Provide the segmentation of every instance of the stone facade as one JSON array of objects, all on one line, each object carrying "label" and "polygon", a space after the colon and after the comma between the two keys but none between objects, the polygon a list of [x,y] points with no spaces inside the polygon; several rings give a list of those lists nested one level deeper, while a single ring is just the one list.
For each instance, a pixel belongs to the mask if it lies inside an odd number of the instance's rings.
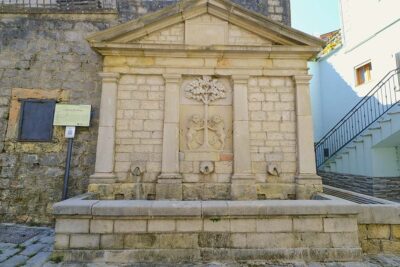
[{"label": "stone facade", "polygon": [[[40,97],[46,98],[47,93],[52,94],[60,90],[66,95],[65,103],[82,104],[92,104],[94,112],[91,127],[79,129],[75,141],[70,181],[70,196],[86,192],[89,181],[87,177],[94,172],[96,141],[99,113],[101,83],[102,79],[97,75],[102,68],[102,58],[92,50],[85,39],[91,33],[96,32],[166,6],[177,2],[172,0],[158,1],[133,1],[118,1],[118,14],[114,12],[102,13],[64,14],[46,10],[41,13],[30,14],[29,9],[22,12],[1,13],[0,24],[0,222],[48,223],[52,221],[50,213],[52,204],[60,200],[62,188],[66,149],[66,144],[61,127],[55,127],[53,143],[21,143],[16,141],[17,132],[10,131],[17,127],[19,112],[10,110],[13,90],[20,88],[24,94],[17,96],[21,98],[37,95],[40,90],[50,90]],[[276,21],[290,25],[289,0],[251,1],[237,1],[237,2]],[[154,171],[159,169],[160,151],[160,132],[153,129],[158,126],[143,122],[143,126],[151,132],[155,131],[151,138],[137,137],[144,144],[136,149],[147,149],[146,145],[154,146],[154,151],[149,156],[154,161],[145,167]],[[152,102],[162,99],[162,84],[159,91],[142,91],[147,99],[139,99],[143,96],[134,95],[140,100]],[[162,111],[153,109],[149,106],[138,120],[154,119],[162,120]],[[117,148],[118,158],[123,166],[124,148],[134,144],[121,144]],[[124,116],[140,116],[139,112],[133,115],[128,112]],[[149,184],[147,191],[152,192],[154,186]],[[121,103],[125,96],[121,93],[119,97]],[[145,181],[153,181],[149,174]],[[141,125],[130,125],[135,128]],[[124,127],[119,122],[118,127]],[[125,175],[119,175],[125,179]]]},{"label": "stone facade", "polygon": [[310,199],[313,194],[322,190],[320,178],[316,175],[312,142],[311,114],[308,88],[307,59],[319,49],[321,41],[307,35],[298,35],[289,28],[280,28],[264,17],[255,17],[256,24],[248,18],[248,11],[234,6],[223,0],[185,2],[181,6],[145,16],[141,20],[155,23],[129,22],[92,35],[88,39],[93,47],[104,56],[101,111],[95,173],[91,177],[89,192],[97,193],[101,199],[172,199],[179,200]]},{"label": "stone facade", "polygon": [[395,201],[400,201],[400,182],[399,177],[372,177],[338,173],[319,171],[319,174],[322,178],[324,184],[352,191],[359,193],[390,200]]}]

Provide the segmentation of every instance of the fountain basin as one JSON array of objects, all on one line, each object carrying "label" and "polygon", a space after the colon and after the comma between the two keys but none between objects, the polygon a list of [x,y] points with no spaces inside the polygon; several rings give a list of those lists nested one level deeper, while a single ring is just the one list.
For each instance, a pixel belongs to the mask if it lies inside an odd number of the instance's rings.
[{"label": "fountain basin", "polygon": [[358,239],[358,231],[357,216],[359,211],[358,205],[337,199],[309,200],[224,201],[158,201],[136,200],[94,200],[92,195],[88,194],[54,204],[54,213],[56,220],[56,232],[55,253],[63,256],[65,261],[120,263],[148,262],[155,263],[165,263],[206,262],[269,261],[273,260],[287,262],[299,260],[310,261],[355,261],[361,258],[362,252]]}]

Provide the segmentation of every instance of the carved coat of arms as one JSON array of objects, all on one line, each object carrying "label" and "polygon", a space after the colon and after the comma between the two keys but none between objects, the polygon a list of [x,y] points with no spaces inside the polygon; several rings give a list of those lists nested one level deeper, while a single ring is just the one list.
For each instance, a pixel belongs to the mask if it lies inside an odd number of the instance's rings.
[{"label": "carved coat of arms", "polygon": [[[224,150],[226,136],[224,120],[221,116],[216,115],[209,119],[209,104],[216,100],[226,98],[226,91],[223,85],[216,80],[209,76],[204,76],[191,82],[185,89],[185,96],[190,99],[191,99],[204,103],[204,117],[197,115],[193,115],[190,119],[186,135],[187,145],[190,150],[198,149],[203,150],[215,149],[220,150]],[[204,131],[203,140],[198,140],[198,134],[200,131]],[[210,132],[213,132],[212,136],[210,136]]]}]

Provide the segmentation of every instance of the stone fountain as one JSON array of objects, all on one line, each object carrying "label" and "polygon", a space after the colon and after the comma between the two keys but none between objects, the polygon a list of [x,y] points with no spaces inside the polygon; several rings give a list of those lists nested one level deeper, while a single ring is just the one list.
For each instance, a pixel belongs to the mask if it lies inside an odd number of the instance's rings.
[{"label": "stone fountain", "polygon": [[88,40],[93,48],[103,56],[102,92],[95,172],[90,178],[89,194],[56,204],[54,208],[56,219],[56,252],[70,260],[126,263],[139,262],[175,262],[271,260],[356,260],[362,255],[357,236],[356,208],[353,204],[330,199],[314,200],[322,190],[321,178],[316,174],[309,89],[310,78],[306,61],[317,53],[323,44],[320,40],[246,10],[226,0],[183,1],[161,11],[89,36]]}]

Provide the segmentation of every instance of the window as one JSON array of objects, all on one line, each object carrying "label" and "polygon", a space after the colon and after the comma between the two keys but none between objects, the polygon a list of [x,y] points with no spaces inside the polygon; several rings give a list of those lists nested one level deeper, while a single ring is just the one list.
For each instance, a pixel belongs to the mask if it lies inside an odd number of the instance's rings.
[{"label": "window", "polygon": [[21,100],[21,112],[19,126],[19,141],[31,141],[48,142],[52,140],[53,130],[53,124],[54,112],[56,101],[54,100],[46,100],[31,99],[27,100]]},{"label": "window", "polygon": [[371,80],[372,66],[370,62],[368,63],[356,68],[356,85],[358,86],[366,83],[370,81]]}]

